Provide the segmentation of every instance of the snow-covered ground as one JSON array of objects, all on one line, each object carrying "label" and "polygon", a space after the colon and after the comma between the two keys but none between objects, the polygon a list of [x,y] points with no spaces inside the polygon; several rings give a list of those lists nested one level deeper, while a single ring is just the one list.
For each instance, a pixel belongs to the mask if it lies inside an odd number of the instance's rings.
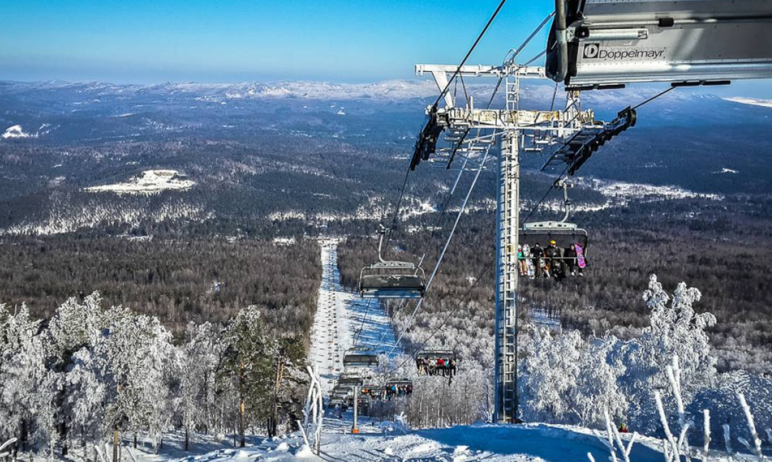
[{"label": "snow-covered ground", "polygon": [[[323,273],[318,298],[318,305],[312,330],[310,360],[318,369],[324,390],[329,391],[337,378],[343,371],[343,356],[347,350],[354,347],[372,350],[378,353],[386,351],[394,344],[395,340],[389,317],[385,314],[381,305],[375,301],[362,300],[357,295],[347,291],[342,287],[337,262],[337,245],[339,241],[335,239],[327,239],[320,242]],[[395,350],[395,354],[402,351]]]},{"label": "snow-covered ground", "polygon": [[[177,459],[181,462],[265,461],[380,461],[384,462],[411,461],[495,462],[542,461],[556,462],[587,461],[590,452],[596,461],[609,460],[609,455],[600,433],[578,427],[545,425],[541,424],[512,426],[496,425],[478,425],[411,431],[390,422],[377,422],[361,417],[359,423],[360,434],[351,434],[352,415],[350,411],[341,418],[326,417],[320,458],[303,449],[303,439],[298,433],[272,439],[249,437],[245,448],[228,447],[232,440],[225,439],[220,442],[205,440],[193,442],[191,454],[187,455],[181,450],[182,436],[178,434],[170,435],[159,454],[152,454],[147,445],[129,451],[138,462],[152,462]],[[638,437],[631,453],[632,462],[663,461],[659,440]],[[622,435],[628,441],[631,435]]]},{"label": "snow-covered ground", "polygon": [[119,194],[143,194],[145,195],[156,194],[166,190],[175,190],[180,191],[189,189],[195,185],[195,181],[179,178],[180,174],[177,170],[148,170],[141,173],[141,176],[133,178],[126,182],[90,187],[84,190],[91,192],[113,192]]}]

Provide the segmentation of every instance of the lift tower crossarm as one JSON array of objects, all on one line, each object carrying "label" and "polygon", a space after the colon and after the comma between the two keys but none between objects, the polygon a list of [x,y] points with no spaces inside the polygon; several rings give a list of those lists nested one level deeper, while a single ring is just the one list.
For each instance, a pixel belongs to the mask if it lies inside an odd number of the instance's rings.
[{"label": "lift tower crossarm", "polygon": [[[519,78],[534,79],[547,79],[545,68],[541,67],[529,67],[510,64],[500,66],[478,65],[466,65],[461,67],[454,65],[417,64],[415,68],[416,75],[422,76],[426,73],[430,73],[433,77],[440,91],[446,88],[448,83],[448,74],[454,74],[458,69],[458,75],[462,77],[493,77],[500,78],[511,76]],[[447,108],[454,107],[453,99],[449,92],[445,92],[444,98]]]}]

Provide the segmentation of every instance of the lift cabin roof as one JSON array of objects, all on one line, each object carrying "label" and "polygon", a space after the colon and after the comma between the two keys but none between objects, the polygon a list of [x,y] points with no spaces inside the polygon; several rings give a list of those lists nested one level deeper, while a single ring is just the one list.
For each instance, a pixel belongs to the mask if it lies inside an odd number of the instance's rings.
[{"label": "lift cabin roof", "polygon": [[547,44],[547,75],[554,80],[583,89],[620,86],[628,83],[669,82],[676,85],[723,84],[733,80],[772,78],[772,0],[557,0],[555,17]]}]

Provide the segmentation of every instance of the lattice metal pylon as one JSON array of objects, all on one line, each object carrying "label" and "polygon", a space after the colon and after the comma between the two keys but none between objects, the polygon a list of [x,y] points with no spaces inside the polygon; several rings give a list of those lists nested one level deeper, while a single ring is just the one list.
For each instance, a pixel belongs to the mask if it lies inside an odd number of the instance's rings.
[{"label": "lattice metal pylon", "polygon": [[[464,77],[494,77],[506,79],[504,108],[475,108],[472,97],[464,107],[455,107],[453,98],[446,94],[444,100],[446,106],[436,109],[436,122],[449,136],[445,140],[446,146],[437,148],[433,161],[442,161],[443,156],[465,157],[471,164],[478,162],[480,149],[498,139],[501,147],[497,182],[498,200],[497,204],[495,346],[495,392],[494,421],[505,423],[515,422],[519,416],[517,364],[517,345],[518,327],[517,323],[518,283],[517,252],[519,235],[520,189],[520,156],[522,152],[534,152],[565,141],[584,127],[597,126],[593,111],[580,109],[578,92],[568,92],[565,109],[544,111],[519,110],[520,79],[546,79],[544,69],[539,67],[526,67],[510,63],[500,66],[471,66],[417,65],[416,74],[431,73],[440,89],[447,87],[448,75],[457,72]],[[465,132],[468,136],[457,136]]]},{"label": "lattice metal pylon", "polygon": [[520,131],[511,131],[501,136],[501,149],[499,160],[497,221],[496,274],[496,301],[494,334],[495,338],[495,366],[494,419],[499,422],[513,422],[517,417],[518,408],[517,377],[517,302],[518,284],[517,253],[519,235],[520,187],[520,168],[519,153]]}]

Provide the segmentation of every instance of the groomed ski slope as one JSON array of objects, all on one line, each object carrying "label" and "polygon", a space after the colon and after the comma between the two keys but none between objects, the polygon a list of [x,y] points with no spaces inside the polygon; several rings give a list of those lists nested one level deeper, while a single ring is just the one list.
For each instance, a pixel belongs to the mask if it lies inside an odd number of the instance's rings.
[{"label": "groomed ski slope", "polygon": [[[320,241],[323,274],[318,296],[318,305],[311,336],[311,348],[309,358],[312,364],[316,366],[322,379],[324,391],[330,391],[337,377],[343,372],[343,356],[350,348],[365,349],[379,353],[388,353],[395,342],[394,333],[389,320],[378,301],[364,300],[344,289],[341,284],[337,260],[337,247],[339,240],[327,239]],[[401,354],[401,349],[395,349],[393,354]]]}]

